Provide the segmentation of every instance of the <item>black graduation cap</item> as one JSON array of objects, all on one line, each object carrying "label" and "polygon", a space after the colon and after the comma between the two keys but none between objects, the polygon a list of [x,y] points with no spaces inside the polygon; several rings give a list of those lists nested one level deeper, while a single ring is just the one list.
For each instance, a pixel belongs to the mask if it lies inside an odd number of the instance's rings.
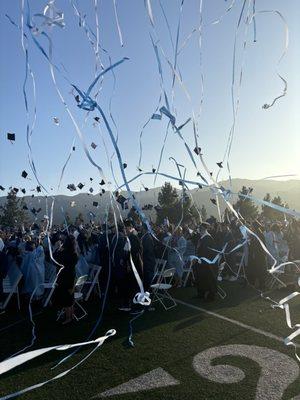
[{"label": "black graduation cap", "polygon": [[154,206],[154,209],[157,211],[159,211],[163,208],[159,205],[155,205],[157,206]]},{"label": "black graduation cap", "polygon": [[150,190],[149,189],[148,187],[144,187],[144,188],[146,192]]},{"label": "black graduation cap", "polygon": [[0,190],[3,191],[6,189],[1,185],[0,186]]},{"label": "black graduation cap", "polygon": [[93,191],[93,188],[90,188],[89,191],[91,193],[93,193],[94,189]]},{"label": "black graduation cap", "polygon": [[41,210],[41,208],[37,209],[33,208],[30,210],[34,215],[37,215]]},{"label": "black graduation cap", "polygon": [[127,204],[127,209],[128,207],[128,199],[123,196],[124,195],[119,195],[116,200],[121,206],[123,210],[126,208],[126,202]]},{"label": "black graduation cap", "polygon": [[152,168],[152,173],[155,173],[156,171],[156,169],[154,168]]},{"label": "black graduation cap", "polygon": [[216,199],[211,198],[210,201],[215,205],[217,205]]},{"label": "black graduation cap", "polygon": [[97,207],[98,206],[98,202],[94,201],[93,204],[94,207]]},{"label": "black graduation cap", "polygon": [[148,209],[151,210],[153,209],[153,205],[152,204],[148,204]]},{"label": "black graduation cap", "polygon": [[21,191],[24,195],[26,192],[25,188],[24,187],[22,190],[21,188]]},{"label": "black graduation cap", "polygon": [[211,177],[213,174],[213,172],[208,173],[210,174]]},{"label": "black graduation cap", "polygon": [[41,191],[41,187],[39,186],[37,186],[36,189],[39,194]]},{"label": "black graduation cap", "polygon": [[180,186],[183,186],[183,181],[180,180],[178,183]]},{"label": "black graduation cap", "polygon": [[104,194],[105,193],[105,189],[102,189],[102,194]]},{"label": "black graduation cap", "polygon": [[140,172],[142,172],[142,169],[139,167],[137,167],[137,170]]},{"label": "black graduation cap", "polygon": [[248,190],[249,193],[252,193],[253,189],[254,188],[249,187]]},{"label": "black graduation cap", "polygon": [[74,147],[73,145],[72,150],[75,151],[75,146]]},{"label": "black graduation cap", "polygon": [[202,189],[204,187],[200,184],[198,184],[199,189]]},{"label": "black graduation cap", "polygon": [[76,191],[76,188],[74,184],[68,184],[67,186],[67,190],[68,189],[71,191]]},{"label": "black graduation cap", "polygon": [[75,97],[76,102],[79,103],[80,103],[80,96],[77,94]]},{"label": "black graduation cap", "polygon": [[25,204],[24,206],[23,204],[23,208],[22,206],[23,210],[28,210],[28,206]]},{"label": "black graduation cap", "polygon": [[77,186],[80,190],[85,186],[81,183],[80,182]]},{"label": "black graduation cap", "polygon": [[195,147],[194,150],[194,151],[198,156],[201,152],[201,148],[199,147]]},{"label": "black graduation cap", "polygon": [[100,121],[100,117],[94,117],[94,119],[97,123],[98,122]]},{"label": "black graduation cap", "polygon": [[102,179],[100,183],[101,186],[105,185],[105,181]]},{"label": "black graduation cap", "polygon": [[23,170],[21,175],[24,179],[25,178],[28,176],[28,173],[24,170]]},{"label": "black graduation cap", "polygon": [[92,182],[93,180],[94,179],[90,177],[90,181]]},{"label": "black graduation cap", "polygon": [[123,168],[126,169],[127,168],[127,164],[125,163],[123,163]]},{"label": "black graduation cap", "polygon": [[15,141],[15,133],[7,133],[7,139],[11,141]]},{"label": "black graduation cap", "polygon": [[92,141],[91,146],[93,149],[96,149],[97,145],[93,142]]},{"label": "black graduation cap", "polygon": [[14,186],[13,191],[16,193],[18,193],[19,189],[15,187]]},{"label": "black graduation cap", "polygon": [[218,162],[216,163],[219,168],[223,168],[223,163],[222,162]]},{"label": "black graduation cap", "polygon": [[34,195],[34,194],[32,194],[31,196],[33,199]]}]

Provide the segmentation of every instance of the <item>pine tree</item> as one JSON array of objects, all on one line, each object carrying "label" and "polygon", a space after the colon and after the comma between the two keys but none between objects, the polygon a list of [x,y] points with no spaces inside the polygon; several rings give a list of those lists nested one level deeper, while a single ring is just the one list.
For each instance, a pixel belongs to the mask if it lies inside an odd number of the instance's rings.
[{"label": "pine tree", "polygon": [[[284,212],[278,211],[268,206],[263,205],[262,208],[262,215],[269,221],[283,221],[285,218]],[[267,193],[263,200],[267,201],[267,202],[275,204],[285,208],[289,208],[287,204],[283,202],[280,196],[275,196],[272,200],[269,193]]]},{"label": "pine tree", "polygon": [[178,214],[179,208],[181,205],[179,200],[177,191],[169,182],[165,182],[160,191],[158,195],[158,201],[160,208],[157,212],[157,222],[161,224],[166,216],[169,220],[171,223],[178,222],[181,217],[181,214]]},{"label": "pine tree", "polygon": [[[262,208],[262,213],[261,213],[263,217],[267,220],[272,220],[273,218],[273,209],[265,205],[263,205]],[[268,192],[263,199],[264,201],[271,202],[271,196]]]},{"label": "pine tree", "polygon": [[259,211],[258,213],[258,208],[251,199],[245,197],[240,195],[247,195],[249,194],[249,190],[244,186],[243,186],[241,192],[240,190],[239,200],[235,203],[234,207],[241,215],[241,216],[247,220],[253,220],[257,218]]},{"label": "pine tree", "polygon": [[2,226],[16,228],[14,227],[20,226],[26,222],[27,218],[25,211],[23,207],[25,204],[23,198],[17,198],[15,191],[11,190],[7,195],[6,199],[6,203],[0,209],[1,214],[0,217],[0,223]]}]

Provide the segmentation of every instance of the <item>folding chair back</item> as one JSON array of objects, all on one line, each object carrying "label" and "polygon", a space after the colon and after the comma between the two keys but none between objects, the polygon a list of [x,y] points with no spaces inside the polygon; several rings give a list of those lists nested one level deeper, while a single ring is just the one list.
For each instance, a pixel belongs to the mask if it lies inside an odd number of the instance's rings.
[{"label": "folding chair back", "polygon": [[22,272],[14,265],[9,268],[6,278],[4,278],[3,283],[3,293],[4,293],[8,294],[3,304],[2,303],[1,309],[5,309],[7,306],[13,295],[14,294],[18,295],[17,296],[18,308],[20,311],[20,301],[19,294],[18,285],[22,277]]},{"label": "folding chair back", "polygon": [[93,290],[96,288],[99,294],[99,297],[101,297],[101,292],[99,282],[99,275],[101,271],[102,267],[91,263],[89,263],[90,268],[89,272],[89,276],[87,281],[85,283],[90,285],[89,289],[85,297],[85,301],[87,301],[89,298]]},{"label": "folding chair back", "polygon": [[164,270],[166,266],[167,262],[166,260],[157,258],[156,260],[155,269],[154,277],[158,276],[163,270],[164,272]]},{"label": "folding chair back", "polygon": [[83,297],[82,290],[84,286],[87,281],[88,277],[88,275],[83,275],[78,278],[75,284],[75,288],[74,297],[75,303],[82,312],[82,315],[78,317],[74,310],[74,318],[78,321],[86,316],[87,314],[86,310],[85,310],[79,302]]}]

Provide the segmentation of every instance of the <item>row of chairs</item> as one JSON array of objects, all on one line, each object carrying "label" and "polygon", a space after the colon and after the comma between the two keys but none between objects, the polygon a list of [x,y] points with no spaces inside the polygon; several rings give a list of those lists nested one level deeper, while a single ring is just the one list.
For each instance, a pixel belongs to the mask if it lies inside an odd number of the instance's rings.
[{"label": "row of chairs", "polygon": [[[79,302],[83,300],[88,301],[94,289],[101,298],[101,292],[99,282],[99,277],[102,267],[91,263],[90,262],[88,275],[84,275],[77,278],[75,285],[75,294],[74,292],[75,302],[81,308]],[[0,305],[0,309],[5,310],[14,295],[16,295],[18,308],[20,311],[20,300],[19,285],[22,278],[22,272],[17,267],[13,267],[13,269],[9,271],[3,282],[3,292],[6,296],[4,302]],[[45,290],[42,303],[44,308],[48,306],[50,302],[55,289],[55,285],[56,275],[50,267],[50,266],[46,264],[45,282],[41,285]],[[89,288],[85,291],[82,290],[87,287]]]}]

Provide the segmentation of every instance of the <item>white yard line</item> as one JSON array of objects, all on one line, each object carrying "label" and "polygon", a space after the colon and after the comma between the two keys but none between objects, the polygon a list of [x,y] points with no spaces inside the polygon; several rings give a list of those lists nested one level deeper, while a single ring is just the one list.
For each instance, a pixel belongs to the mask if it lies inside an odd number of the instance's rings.
[{"label": "white yard line", "polygon": [[208,310],[198,306],[193,305],[189,303],[176,299],[175,300],[176,302],[180,304],[184,305],[193,309],[207,314],[214,317],[225,321],[236,325],[243,328],[259,334],[272,339],[282,342],[284,341],[284,338],[262,330],[235,320],[214,312]]}]

